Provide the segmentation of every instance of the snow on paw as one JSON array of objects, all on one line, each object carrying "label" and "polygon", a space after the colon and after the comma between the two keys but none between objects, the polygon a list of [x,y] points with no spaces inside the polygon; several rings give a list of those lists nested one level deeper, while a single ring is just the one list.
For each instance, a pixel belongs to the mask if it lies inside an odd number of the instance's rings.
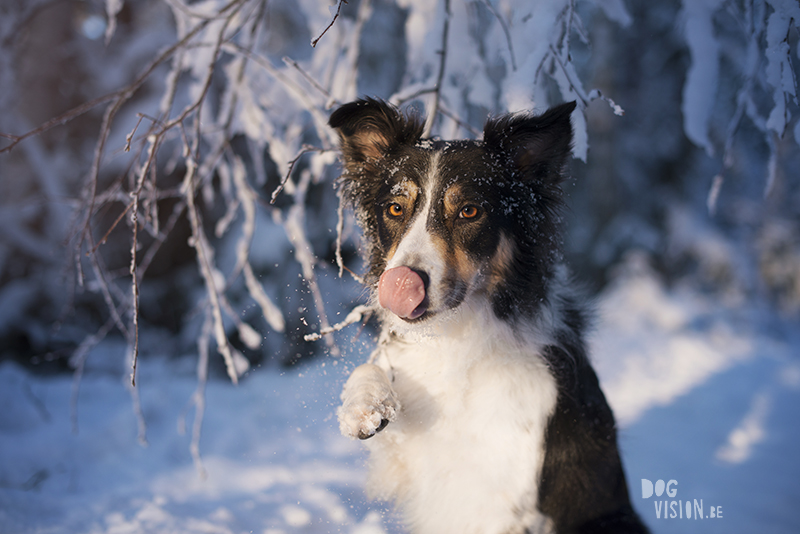
[{"label": "snow on paw", "polygon": [[390,422],[394,421],[400,406],[386,374],[381,368],[372,364],[364,364],[354,370],[344,387],[341,398],[343,403],[338,412],[338,417],[342,434],[351,438],[368,439],[384,428]]}]

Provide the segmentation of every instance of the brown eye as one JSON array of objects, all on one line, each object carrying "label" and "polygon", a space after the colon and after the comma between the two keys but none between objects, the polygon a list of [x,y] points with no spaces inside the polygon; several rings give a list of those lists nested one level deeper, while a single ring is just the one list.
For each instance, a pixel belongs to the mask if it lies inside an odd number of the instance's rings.
[{"label": "brown eye", "polygon": [[402,217],[404,213],[403,207],[397,203],[391,203],[387,208],[387,212],[390,217],[397,218]]},{"label": "brown eye", "polygon": [[459,218],[466,219],[471,219],[476,217],[479,213],[479,207],[472,205],[467,205],[461,209],[459,214]]}]

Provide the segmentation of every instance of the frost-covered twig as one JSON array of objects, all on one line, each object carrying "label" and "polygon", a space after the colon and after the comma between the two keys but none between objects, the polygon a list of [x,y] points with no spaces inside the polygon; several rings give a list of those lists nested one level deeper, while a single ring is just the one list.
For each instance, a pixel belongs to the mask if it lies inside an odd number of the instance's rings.
[{"label": "frost-covered twig", "polygon": [[144,187],[145,178],[154,162],[157,145],[157,136],[150,136],[148,140],[149,145],[146,162],[141,168],[136,188],[131,195],[133,199],[131,209],[131,216],[132,238],[130,268],[132,299],[132,331],[133,339],[131,349],[132,353],[131,360],[131,385],[135,387],[136,383],[136,374],[139,350],[139,279],[137,271],[138,233],[139,223],[138,219],[140,195]]},{"label": "frost-covered twig", "polygon": [[[797,106],[798,82],[792,54],[792,30],[799,32],[800,4],[791,0],[768,0],[757,2],[697,2],[684,0],[680,17],[684,20],[686,40],[692,61],[684,83],[681,107],[684,121],[684,133],[695,145],[704,149],[710,157],[718,152],[717,139],[710,135],[717,108],[720,79],[732,67],[737,84],[741,84],[736,92],[735,107],[725,131],[720,169],[713,179],[706,200],[709,213],[714,214],[727,171],[735,164],[733,144],[744,118],[748,118],[761,135],[769,150],[766,172],[765,197],[771,191],[778,169],[778,145],[789,127],[792,115],[790,105]],[[722,39],[713,35],[719,22],[717,16],[723,9],[733,24],[728,23],[725,46]],[[745,54],[739,53],[740,47],[728,45],[738,38],[746,48]],[[795,122],[795,141],[800,143],[800,126]],[[724,57],[727,68],[721,70]]]},{"label": "frost-covered twig", "polygon": [[308,334],[304,336],[305,341],[316,341],[331,333],[338,332],[353,324],[369,318],[375,311],[374,307],[367,305],[359,305],[354,308],[346,317],[343,321],[329,327],[321,329],[319,333]]},{"label": "frost-covered twig", "polygon": [[599,99],[605,101],[609,106],[612,110],[615,115],[620,116],[625,116],[625,110],[612,99],[606,96],[598,89],[592,89],[587,96],[590,102]]},{"label": "frost-covered twig", "polygon": [[570,49],[570,38],[573,27],[575,14],[575,0],[568,0],[567,4],[564,9],[563,19],[561,39],[559,45],[559,49],[568,53]]},{"label": "frost-covered twig", "polygon": [[404,88],[390,97],[388,100],[396,106],[400,106],[408,102],[416,99],[424,95],[432,93],[436,91],[436,87],[434,86],[416,84]]},{"label": "frost-covered twig", "polygon": [[187,207],[192,233],[191,245],[195,248],[199,268],[206,285],[213,322],[213,328],[218,350],[223,357],[229,377],[234,384],[238,383],[238,376],[230,346],[225,333],[218,291],[219,281],[215,279],[212,263],[213,249],[207,241],[201,224],[198,210],[195,203],[196,179],[198,167],[200,139],[200,118],[205,95],[210,87],[217,57],[221,48],[227,28],[236,13],[236,9],[225,20],[218,33],[212,57],[208,64],[206,76],[198,99],[184,109],[183,113],[171,123],[176,124],[182,121],[190,112],[194,112],[194,138],[191,147],[185,145],[186,163],[187,168],[182,186],[187,200]]}]

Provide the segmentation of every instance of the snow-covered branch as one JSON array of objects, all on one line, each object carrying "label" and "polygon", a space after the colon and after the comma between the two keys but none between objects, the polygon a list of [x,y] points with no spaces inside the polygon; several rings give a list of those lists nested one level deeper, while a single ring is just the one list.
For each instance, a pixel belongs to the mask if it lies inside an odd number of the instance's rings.
[{"label": "snow-covered branch", "polygon": [[[798,109],[797,70],[793,63],[790,42],[793,36],[796,43],[800,16],[800,4],[791,0],[749,0],[739,3],[721,2],[717,0],[684,0],[682,16],[692,62],[683,89],[682,107],[685,131],[688,138],[712,157],[721,152],[720,171],[713,177],[706,204],[710,213],[714,214],[726,172],[734,163],[733,145],[744,118],[762,132],[764,140],[771,150],[766,172],[765,196],[769,193],[775,180],[777,152],[775,138],[783,138],[793,120],[790,108]],[[720,69],[724,57],[735,70],[734,75],[739,85],[735,99],[735,106],[725,127],[715,127],[712,114],[718,101],[722,83]],[[723,11],[737,23],[725,27],[741,45],[744,53],[729,53],[717,37],[719,14]],[[800,145],[800,121],[794,119],[794,140]]]}]

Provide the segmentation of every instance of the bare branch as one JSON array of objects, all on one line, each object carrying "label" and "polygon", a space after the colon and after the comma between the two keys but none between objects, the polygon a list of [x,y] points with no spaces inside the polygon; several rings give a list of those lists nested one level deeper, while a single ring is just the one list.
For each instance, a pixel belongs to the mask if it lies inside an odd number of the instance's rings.
[{"label": "bare branch", "polygon": [[277,198],[283,190],[289,180],[296,165],[303,155],[310,152],[325,152],[329,150],[309,145],[303,145],[301,149],[289,163],[289,166],[287,171],[278,187],[274,190],[271,196],[270,204],[274,204]]},{"label": "bare branch", "polygon": [[319,41],[325,34],[334,24],[338,18],[340,14],[341,8],[343,4],[348,4],[347,0],[339,0],[337,7],[336,13],[334,14],[332,19],[319,36],[315,39],[311,41],[311,46],[316,48],[316,45]]},{"label": "bare branch", "polygon": [[0,137],[12,140],[10,144],[0,149],[0,153],[8,152],[21,142],[30,137],[38,135],[58,126],[61,126],[69,122],[93,109],[99,105],[114,99],[120,95],[122,91],[117,91],[96,98],[73,108],[62,114],[21,135],[16,135],[0,133]]},{"label": "bare branch", "polygon": [[[125,152],[129,152],[132,140],[138,128],[142,121],[146,116],[145,114],[139,113],[137,114],[138,118],[137,123],[131,133],[126,136],[126,143],[124,149]],[[155,122],[157,120],[150,118]]]},{"label": "bare branch", "polygon": [[97,241],[94,246],[88,254],[94,254],[98,249],[98,248],[106,243],[109,236],[118,225],[122,221],[133,205],[133,200],[127,204],[125,208],[110,226],[109,228],[99,241]]},{"label": "bare branch", "polygon": [[388,100],[392,103],[398,106],[427,94],[433,93],[437,90],[435,86],[425,86],[413,85],[403,89],[391,96]]},{"label": "bare branch", "polygon": [[329,105],[334,105],[338,103],[336,99],[332,97],[331,93],[327,90],[305,71],[296,61],[286,55],[283,59],[284,63],[298,71],[309,83],[323,95],[324,95]]}]

